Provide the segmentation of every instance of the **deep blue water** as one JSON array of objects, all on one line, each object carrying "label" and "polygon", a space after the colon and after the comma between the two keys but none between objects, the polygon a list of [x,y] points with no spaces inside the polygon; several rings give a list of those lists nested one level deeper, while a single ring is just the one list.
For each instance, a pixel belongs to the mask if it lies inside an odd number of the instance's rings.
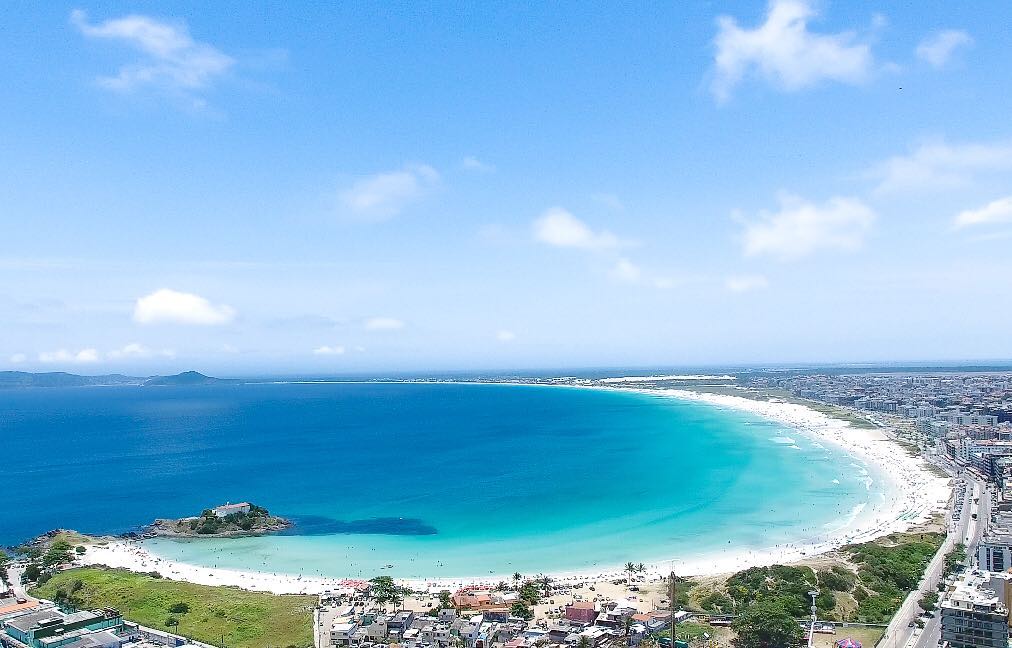
[{"label": "deep blue water", "polygon": [[4,450],[5,509],[0,526],[0,544],[11,544],[59,526],[96,534],[128,531],[159,517],[182,517],[226,501],[250,500],[298,523],[290,534],[265,538],[153,543],[161,553],[206,564],[340,575],[365,575],[390,562],[398,575],[463,575],[529,569],[567,569],[668,557],[707,545],[757,548],[812,537],[871,497],[858,470],[839,470],[854,459],[758,418],[697,403],[634,393],[551,387],[497,385],[364,383],[360,384],[264,384],[185,387],[122,387],[0,391],[0,437]]}]

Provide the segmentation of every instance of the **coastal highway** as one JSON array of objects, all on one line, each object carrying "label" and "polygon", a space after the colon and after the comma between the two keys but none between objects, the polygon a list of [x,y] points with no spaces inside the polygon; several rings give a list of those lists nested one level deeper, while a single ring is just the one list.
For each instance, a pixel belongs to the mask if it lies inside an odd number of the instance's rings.
[{"label": "coastal highway", "polygon": [[[975,476],[964,471],[962,475],[968,485],[960,521],[955,529],[949,535],[953,545],[961,541],[966,547],[967,555],[966,566],[972,565],[976,547],[985,528],[990,509],[990,495],[987,483]],[[924,629],[908,628],[906,641],[896,644],[908,648],[935,648],[940,640],[940,611],[936,609],[934,615],[926,620]],[[937,572],[931,569],[937,565],[930,565],[927,575],[916,592],[908,600],[912,599],[915,606],[923,592],[934,590],[944,568],[944,554],[940,554],[943,558],[937,566]],[[901,618],[894,618],[894,621],[909,622],[920,609],[915,607],[912,612]],[[977,520],[973,519],[973,514],[977,514]]]},{"label": "coastal highway", "polygon": [[[908,626],[921,612],[918,602],[925,592],[934,591],[945,567],[945,556],[959,541],[967,544],[968,556],[970,552],[970,542],[975,543],[981,532],[982,525],[978,525],[971,519],[974,512],[990,510],[989,501],[985,503],[986,483],[965,471],[956,480],[963,479],[967,484],[966,495],[962,503],[960,520],[953,525],[951,518],[947,520],[949,531],[941,548],[929,563],[917,588],[910,593],[890,622],[877,648],[893,648],[910,647],[925,648],[936,646],[940,635],[937,611],[934,618],[929,619],[924,629]],[[975,505],[973,500],[980,496],[980,503]]]}]

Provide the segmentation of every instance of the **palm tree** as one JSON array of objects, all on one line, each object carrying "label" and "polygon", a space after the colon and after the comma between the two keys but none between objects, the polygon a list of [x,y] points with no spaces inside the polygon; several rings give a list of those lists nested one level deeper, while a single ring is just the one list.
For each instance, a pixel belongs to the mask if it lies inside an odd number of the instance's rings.
[{"label": "palm tree", "polygon": [[642,563],[638,563],[637,567],[637,571],[641,573],[644,573],[646,568],[645,567],[644,563],[640,562]]},{"label": "palm tree", "polygon": [[541,579],[541,582],[544,589],[544,596],[547,597],[551,595],[551,582],[552,582],[551,578],[547,576],[543,576]]},{"label": "palm tree", "polygon": [[592,648],[592,644],[589,638],[585,635],[581,635],[577,643],[577,648]]},{"label": "palm tree", "polygon": [[523,578],[521,574],[518,572],[513,573],[513,578],[514,582],[519,583],[519,581]]},{"label": "palm tree", "polygon": [[631,561],[626,563],[625,567],[625,571],[629,573],[630,575],[636,571],[636,565],[632,562]]},{"label": "palm tree", "polygon": [[623,618],[623,624],[625,635],[628,638],[631,632],[631,628],[634,623],[632,616],[630,615]]}]

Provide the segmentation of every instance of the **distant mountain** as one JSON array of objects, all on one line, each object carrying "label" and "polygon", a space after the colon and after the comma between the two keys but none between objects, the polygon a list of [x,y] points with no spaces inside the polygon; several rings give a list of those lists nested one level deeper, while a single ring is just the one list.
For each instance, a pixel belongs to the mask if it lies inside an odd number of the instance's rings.
[{"label": "distant mountain", "polygon": [[84,376],[60,372],[34,373],[15,371],[0,371],[0,388],[39,387],[77,387],[82,386],[142,384],[146,379],[117,374],[94,376]]},{"label": "distant mountain", "polygon": [[142,383],[146,386],[181,386],[232,383],[239,382],[233,379],[225,379],[210,377],[195,371],[187,371],[171,376],[159,376],[148,379]]},{"label": "distant mountain", "polygon": [[35,373],[15,371],[0,371],[0,389],[54,387],[114,386],[121,385],[156,386],[179,386],[230,383],[239,382],[235,380],[210,377],[194,371],[189,371],[170,376],[136,377],[115,374],[92,376],[84,376],[61,372]]}]

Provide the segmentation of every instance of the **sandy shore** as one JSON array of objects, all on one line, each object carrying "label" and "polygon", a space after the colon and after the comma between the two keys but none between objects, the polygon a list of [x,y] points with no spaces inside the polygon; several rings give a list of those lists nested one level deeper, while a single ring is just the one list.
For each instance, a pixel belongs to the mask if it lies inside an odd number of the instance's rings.
[{"label": "sandy shore", "polygon": [[[805,544],[788,544],[757,551],[734,548],[702,553],[690,559],[647,563],[646,579],[656,579],[673,571],[683,576],[715,575],[729,573],[755,565],[796,562],[850,543],[867,541],[924,522],[945,505],[950,495],[948,481],[929,472],[920,458],[911,456],[879,430],[855,428],[848,423],[804,406],[776,401],[759,401],[741,397],[681,390],[636,389],[640,392],[702,402],[715,406],[744,411],[781,423],[817,442],[830,443],[880,469],[884,499],[872,502],[835,528]],[[343,579],[314,577],[266,572],[210,568],[173,561],[155,555],[135,541],[115,540],[104,544],[91,545],[80,561],[85,564],[101,564],[143,572],[157,571],[165,578],[210,585],[229,585],[251,590],[279,593],[314,593],[342,587]],[[511,576],[503,574],[472,578],[415,580],[403,578],[402,583],[418,590],[438,591],[473,584],[509,581]],[[624,574],[617,565],[614,570],[546,573],[561,582],[605,583]]]}]

